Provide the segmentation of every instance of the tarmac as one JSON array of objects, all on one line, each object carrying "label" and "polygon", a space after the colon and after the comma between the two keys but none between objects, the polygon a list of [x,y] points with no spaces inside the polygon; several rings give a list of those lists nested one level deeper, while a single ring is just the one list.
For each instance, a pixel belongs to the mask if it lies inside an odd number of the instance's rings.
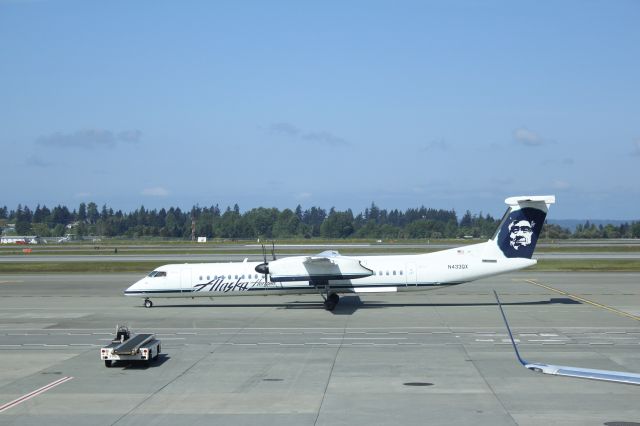
[{"label": "tarmac", "polygon": [[[530,361],[640,373],[640,273],[546,273],[525,271],[420,293],[344,296],[334,312],[323,311],[320,295],[299,295],[219,298],[214,300],[154,299],[154,308],[143,308],[141,299],[124,297],[121,291],[140,277],[136,274],[0,275],[0,425],[172,425],[181,424],[210,425],[423,425],[427,424],[522,425],[640,425],[640,387],[543,375],[527,370],[517,362],[492,292],[498,291],[523,357]],[[98,350],[112,339],[117,324],[127,324],[135,332],[154,332],[162,342],[161,358],[148,367],[127,362],[105,369]]]}]

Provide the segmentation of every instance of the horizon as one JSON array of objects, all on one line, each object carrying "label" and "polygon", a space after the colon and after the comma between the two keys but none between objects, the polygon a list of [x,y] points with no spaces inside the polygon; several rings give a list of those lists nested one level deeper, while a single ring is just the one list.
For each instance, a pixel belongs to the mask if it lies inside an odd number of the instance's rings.
[{"label": "horizon", "polygon": [[[151,207],[145,205],[141,205],[131,209],[126,209],[116,208],[105,203],[95,203],[94,201],[81,201],[78,205],[73,206],[69,206],[59,203],[49,205],[36,203],[36,206],[20,203],[23,208],[28,207],[32,214],[38,206],[42,208],[46,207],[50,210],[58,206],[65,207],[72,213],[77,212],[80,204],[83,203],[87,205],[92,202],[96,204],[100,211],[105,204],[107,209],[111,209],[115,212],[121,211],[124,214],[130,214],[142,208],[148,211],[159,211],[163,209],[168,212],[171,208],[178,208],[183,212],[188,212],[193,208],[211,208],[217,206],[222,214],[228,209],[233,209],[236,204],[238,204],[239,210],[242,215],[252,210],[261,208],[270,209],[274,208],[280,211],[288,209],[294,212],[299,205],[303,212],[312,208],[317,208],[322,209],[327,213],[333,208],[342,212],[349,210],[356,216],[362,214],[374,204],[378,209],[389,211],[397,210],[403,213],[410,209],[418,209],[423,208],[436,210],[453,211],[460,222],[460,220],[467,210],[474,216],[481,215],[485,217],[488,215],[497,220],[501,218],[506,208],[506,203],[504,208],[500,213],[494,214],[492,212],[480,211],[475,211],[471,209],[458,210],[451,208],[443,208],[426,204],[411,206],[404,208],[387,208],[373,202],[359,210],[347,207],[343,209],[334,206],[330,207],[298,204],[294,206],[287,206],[283,207],[273,206],[257,206],[244,208],[237,203],[228,205],[220,205],[219,203],[207,204],[196,204],[186,207],[176,205]],[[640,218],[623,219],[615,218],[591,218],[587,217],[579,218],[575,217],[567,218],[558,218],[552,216],[553,208],[555,204],[550,208],[550,212],[546,219],[548,223],[565,222],[572,222],[583,223],[587,222],[600,223],[609,223],[614,224],[625,223],[640,222]],[[17,206],[13,208],[5,205],[0,205],[0,208],[7,207],[7,214],[17,211]]]}]

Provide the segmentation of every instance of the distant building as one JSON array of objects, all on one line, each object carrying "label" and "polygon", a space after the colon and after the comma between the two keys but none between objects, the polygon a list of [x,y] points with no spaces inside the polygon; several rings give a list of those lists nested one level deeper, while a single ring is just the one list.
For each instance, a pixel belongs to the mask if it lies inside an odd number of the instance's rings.
[{"label": "distant building", "polygon": [[1,233],[3,235],[13,233],[15,232],[15,224],[9,223],[7,223],[3,228],[2,226]]},{"label": "distant building", "polygon": [[42,239],[38,236],[0,236],[0,244],[38,244],[42,243]]}]

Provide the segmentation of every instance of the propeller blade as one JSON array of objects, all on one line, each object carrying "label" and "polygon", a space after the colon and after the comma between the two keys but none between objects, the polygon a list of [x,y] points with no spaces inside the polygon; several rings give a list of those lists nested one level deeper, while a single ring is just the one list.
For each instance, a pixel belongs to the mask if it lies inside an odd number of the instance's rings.
[{"label": "propeller blade", "polygon": [[255,271],[261,274],[264,274],[265,285],[267,284],[269,271],[266,252],[266,248],[264,244],[262,244],[263,260],[264,260],[262,264],[260,264],[255,267]]}]

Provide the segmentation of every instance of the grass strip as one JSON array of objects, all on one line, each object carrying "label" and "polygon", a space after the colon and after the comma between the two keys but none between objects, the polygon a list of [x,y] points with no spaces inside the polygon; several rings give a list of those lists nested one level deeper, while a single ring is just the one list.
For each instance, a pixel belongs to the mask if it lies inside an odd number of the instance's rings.
[{"label": "grass strip", "polygon": [[[29,273],[146,273],[159,266],[172,262],[161,261],[115,262],[30,262],[0,263],[0,274]],[[539,259],[537,265],[528,269],[532,271],[561,272],[640,272],[640,261],[631,259],[591,259],[579,260],[571,259],[567,260],[559,259]]]},{"label": "grass strip", "polygon": [[640,272],[640,261],[632,259],[551,259],[539,259],[537,265],[527,270],[558,272]]},{"label": "grass strip", "polygon": [[0,274],[61,273],[143,273],[149,272],[157,267],[168,263],[163,261],[143,261],[139,262],[30,262],[0,263]]}]

